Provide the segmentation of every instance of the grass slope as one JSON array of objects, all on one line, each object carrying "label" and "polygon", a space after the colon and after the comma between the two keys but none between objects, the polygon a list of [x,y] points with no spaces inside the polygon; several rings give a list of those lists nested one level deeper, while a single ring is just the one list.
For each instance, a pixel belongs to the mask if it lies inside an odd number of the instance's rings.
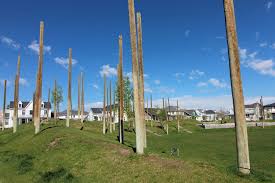
[{"label": "grass slope", "polygon": [[[6,130],[0,133],[0,182],[120,182],[238,182],[274,182],[275,172],[275,142],[274,127],[268,127],[264,129],[258,128],[248,128],[249,138],[251,164],[253,169],[251,176],[243,177],[238,176],[236,172],[236,159],[235,138],[233,129],[205,130],[196,126],[196,122],[192,121],[181,122],[181,133],[177,133],[175,123],[171,123],[169,127],[169,135],[166,135],[164,131],[158,127],[150,127],[150,123],[148,123],[148,128],[152,133],[147,133],[148,139],[148,147],[144,156],[138,156],[132,151],[135,143],[135,133],[125,131],[125,145],[120,145],[117,141],[116,133],[104,135],[102,135],[102,128],[100,123],[86,123],[83,131],[80,131],[80,122],[72,122],[72,127],[66,128],[63,122],[59,122],[58,125],[51,123],[43,126],[43,131],[35,136],[33,124],[23,125],[19,127],[18,133],[12,135],[12,130]],[[179,155],[171,155],[171,149],[179,149]]]}]

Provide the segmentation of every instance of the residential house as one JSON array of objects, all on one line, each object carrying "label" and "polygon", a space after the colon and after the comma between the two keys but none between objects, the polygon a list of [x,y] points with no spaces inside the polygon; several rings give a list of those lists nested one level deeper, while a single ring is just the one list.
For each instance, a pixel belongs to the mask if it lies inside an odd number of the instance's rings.
[{"label": "residential house", "polygon": [[215,111],[211,110],[208,110],[204,111],[202,118],[203,120],[201,121],[211,122],[212,121],[216,121],[217,119],[217,115]]},{"label": "residential house", "polygon": [[[33,111],[33,101],[19,101],[18,104],[18,123],[21,124],[28,123],[32,121]],[[5,112],[5,128],[12,128],[13,126],[13,121],[14,107],[14,103],[15,102],[11,101],[7,108]],[[47,118],[49,113],[49,117],[51,117],[51,103],[41,101],[41,109],[40,113],[41,117],[42,120]],[[48,110],[49,108],[49,112]]]},{"label": "residential house", "polygon": [[245,109],[246,121],[260,121],[258,120],[262,119],[261,111],[262,107],[263,106],[259,103],[252,103],[254,104],[245,105]]},{"label": "residential house", "polygon": [[[80,120],[81,118],[81,114],[79,117],[78,115],[78,111],[74,110],[72,110],[71,113],[70,119],[75,120]],[[57,114],[59,120],[60,119],[62,120],[67,119],[67,110],[65,110]],[[84,111],[84,119],[85,121],[88,120],[89,113]]]},{"label": "residential house", "polygon": [[103,108],[91,108],[89,112],[89,117],[90,121],[103,121]]},{"label": "residential house", "polygon": [[264,118],[268,120],[275,120],[275,103],[270,104],[266,105],[262,108],[264,108]]}]

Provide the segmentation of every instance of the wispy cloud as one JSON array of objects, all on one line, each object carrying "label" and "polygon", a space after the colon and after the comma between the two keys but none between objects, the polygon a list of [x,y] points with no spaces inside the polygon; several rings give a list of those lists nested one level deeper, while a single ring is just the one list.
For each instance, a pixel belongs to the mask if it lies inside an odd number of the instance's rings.
[{"label": "wispy cloud", "polygon": [[0,37],[1,43],[2,43],[11,48],[16,50],[20,49],[21,45],[12,39],[8,37],[4,36],[2,36]]},{"label": "wispy cloud", "polygon": [[265,6],[266,6],[267,11],[268,11],[272,8],[273,4],[273,2],[272,1],[268,1]]},{"label": "wispy cloud", "polygon": [[93,88],[95,88],[96,90],[100,87],[96,84],[93,84]]},{"label": "wispy cloud", "polygon": [[[69,58],[59,57],[57,57],[54,59],[55,63],[60,65],[66,69],[68,69],[69,62]],[[72,59],[72,65],[76,65],[78,62],[76,59]]]},{"label": "wispy cloud", "polygon": [[22,86],[28,86],[29,84],[28,80],[24,78],[20,78],[19,80],[19,84]]},{"label": "wispy cloud", "polygon": [[273,49],[275,49],[275,43],[273,43],[270,47]]},{"label": "wispy cloud", "polygon": [[268,45],[268,43],[266,42],[262,42],[264,43],[260,43],[259,46],[262,47],[267,47]]},{"label": "wispy cloud", "polygon": [[157,85],[159,85],[160,84],[160,80],[156,80],[153,82]]},{"label": "wispy cloud", "polygon": [[191,30],[186,30],[185,33],[185,37],[189,37],[191,32]]},{"label": "wispy cloud", "polygon": [[[32,41],[32,43],[28,45],[28,48],[32,51],[38,55],[39,55],[39,44],[37,40],[33,40],[35,41]],[[51,53],[51,46],[44,45],[43,49],[44,53],[44,54]]]},{"label": "wispy cloud", "polygon": [[101,67],[100,74],[102,78],[105,74],[107,76],[105,77],[110,77],[118,75],[117,74],[117,69],[112,67],[109,66],[111,65],[104,65]]},{"label": "wispy cloud", "polygon": [[199,70],[192,70],[189,75],[189,79],[192,80],[197,79],[204,75],[205,73]]},{"label": "wispy cloud", "polygon": [[215,87],[218,88],[229,88],[228,84],[225,82],[215,78],[211,78],[206,82],[200,82],[196,85],[199,87],[205,87],[210,85]]},{"label": "wispy cloud", "polygon": [[172,75],[176,78],[177,82],[181,83],[182,80],[185,75],[186,74],[182,73],[178,72],[179,73],[175,73]]}]

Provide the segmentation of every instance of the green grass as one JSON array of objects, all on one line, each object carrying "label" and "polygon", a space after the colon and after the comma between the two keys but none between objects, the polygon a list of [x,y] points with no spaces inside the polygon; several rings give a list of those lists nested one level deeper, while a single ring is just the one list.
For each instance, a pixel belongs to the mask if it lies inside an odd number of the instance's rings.
[{"label": "green grass", "polygon": [[[117,141],[117,131],[112,134],[102,135],[102,125],[99,123],[85,123],[84,130],[80,130],[80,122],[72,122],[70,128],[66,128],[63,122],[60,122],[56,125],[52,123],[42,126],[42,132],[35,136],[33,124],[23,125],[19,126],[18,133],[13,134],[11,129],[0,133],[0,182],[97,182],[220,182],[275,182],[275,127],[257,128],[248,128],[252,174],[243,178],[236,173],[236,159],[235,134],[233,129],[204,130],[197,126],[195,121],[183,121],[181,124],[182,128],[180,133],[177,133],[175,121],[169,124],[169,135],[166,135],[164,130],[158,127],[151,127],[149,122],[147,128],[160,136],[151,133],[147,133],[148,139],[148,147],[144,156],[137,156],[133,151],[135,144],[135,133],[126,131],[125,134],[125,145],[120,145]],[[171,156],[171,150],[179,149],[179,157],[176,152]],[[189,131],[193,133],[185,132]]]}]

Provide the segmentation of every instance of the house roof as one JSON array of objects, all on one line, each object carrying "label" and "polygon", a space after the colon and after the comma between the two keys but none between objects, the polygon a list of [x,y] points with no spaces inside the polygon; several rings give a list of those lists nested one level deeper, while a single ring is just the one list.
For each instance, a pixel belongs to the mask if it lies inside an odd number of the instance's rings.
[{"label": "house roof", "polygon": [[96,114],[101,114],[103,112],[103,108],[91,108],[91,111]]},{"label": "house roof", "polygon": [[271,104],[266,105],[263,107],[275,107],[275,103],[273,103]]},{"label": "house roof", "polygon": [[177,106],[168,106],[164,109],[166,109],[166,111],[175,112],[177,111]]},{"label": "house roof", "polygon": [[207,110],[206,109],[205,114],[216,114],[215,111],[211,110]]},{"label": "house roof", "polygon": [[[26,108],[29,104],[29,103],[33,101],[20,101],[18,102],[22,102],[22,108]],[[49,102],[44,102],[44,108],[51,108],[51,103]],[[14,101],[10,101],[10,105],[9,103],[8,108],[14,108]]]},{"label": "house roof", "polygon": [[[67,116],[67,110],[65,110],[59,113],[58,112],[58,116]],[[73,110],[71,111],[73,116],[74,114],[75,116],[78,115],[78,111],[77,110]],[[89,115],[87,114],[89,113],[84,111],[84,115]]]},{"label": "house roof", "polygon": [[260,106],[262,105],[258,103],[255,103],[251,104],[245,105],[245,108],[254,108],[259,105]]},{"label": "house roof", "polygon": [[191,109],[187,110],[184,110],[186,113],[192,116],[195,116],[197,114],[195,110]]}]

